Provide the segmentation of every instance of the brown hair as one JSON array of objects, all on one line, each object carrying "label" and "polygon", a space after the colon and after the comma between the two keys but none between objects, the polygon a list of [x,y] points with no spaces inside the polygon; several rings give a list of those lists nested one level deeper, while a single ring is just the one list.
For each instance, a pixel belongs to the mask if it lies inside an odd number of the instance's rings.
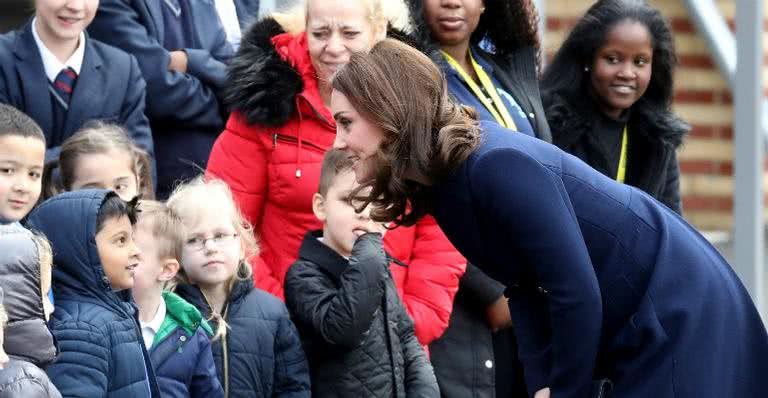
[{"label": "brown hair", "polygon": [[148,230],[157,243],[158,251],[158,255],[160,259],[173,259],[180,262],[184,236],[184,227],[180,218],[163,203],[152,200],[141,200],[138,205],[138,223],[147,223]]},{"label": "brown hair", "polygon": [[4,104],[0,104],[0,136],[15,136],[36,138],[45,143],[46,141],[45,135],[39,125],[30,117],[23,112],[9,105]]},{"label": "brown hair", "polygon": [[351,170],[352,163],[349,159],[348,155],[342,151],[337,149],[330,149],[325,153],[321,168],[320,177],[320,181],[318,189],[318,193],[323,196],[326,195],[335,178],[342,172]]},{"label": "brown hair", "polygon": [[[93,154],[102,154],[114,150],[126,152],[131,155],[133,171],[138,180],[138,189],[143,199],[154,199],[154,188],[151,175],[152,167],[149,155],[132,141],[124,128],[116,124],[107,123],[102,121],[91,121],[63,142],[58,160],[46,165],[43,181],[43,198],[48,198],[61,192],[70,190],[75,179],[75,170],[79,156]],[[55,179],[53,171],[58,167],[60,171],[60,179]]]},{"label": "brown hair", "polygon": [[[177,187],[167,201],[167,205],[170,210],[179,216],[183,224],[193,223],[202,206],[214,206],[221,214],[230,216],[238,237],[246,255],[240,262],[228,286],[229,293],[236,282],[249,279],[252,275],[252,270],[249,264],[249,259],[257,255],[259,251],[258,243],[252,228],[243,217],[228,186],[222,180],[214,179],[206,179],[201,175],[192,180]],[[223,316],[219,313],[212,309],[211,320],[215,320],[218,325],[213,341],[226,336],[227,325]],[[182,266],[169,287],[172,291],[178,283],[188,284],[193,283],[188,279],[182,263]]]},{"label": "brown hair", "polygon": [[[346,96],[357,112],[383,130],[384,138],[374,158],[377,163],[375,177],[358,188],[355,193],[362,202],[357,211],[372,203],[371,218],[380,222],[392,221],[400,225],[412,225],[429,210],[426,187],[442,179],[469,156],[480,141],[480,130],[473,110],[455,103],[449,99],[446,81],[440,69],[423,53],[397,40],[387,39],[374,46],[369,54],[354,54],[347,65],[341,69],[333,79],[332,87]],[[373,188],[368,195],[359,195],[367,185]]]}]

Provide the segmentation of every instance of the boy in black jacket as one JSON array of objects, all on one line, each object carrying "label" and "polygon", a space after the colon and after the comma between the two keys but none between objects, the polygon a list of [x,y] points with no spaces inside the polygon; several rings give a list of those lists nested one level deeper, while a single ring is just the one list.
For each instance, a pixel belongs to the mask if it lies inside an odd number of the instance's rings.
[{"label": "boy in black jacket", "polygon": [[313,198],[313,210],[317,218],[323,222],[323,231],[308,232],[301,246],[298,261],[291,266],[285,278],[285,296],[288,307],[301,336],[309,360],[313,395],[327,397],[439,397],[439,392],[433,370],[414,334],[413,324],[398,296],[388,268],[390,261],[382,246],[383,227],[370,220],[368,209],[357,214],[349,198],[356,186],[355,177],[345,154],[332,149],[326,155],[322,166],[319,190]]}]

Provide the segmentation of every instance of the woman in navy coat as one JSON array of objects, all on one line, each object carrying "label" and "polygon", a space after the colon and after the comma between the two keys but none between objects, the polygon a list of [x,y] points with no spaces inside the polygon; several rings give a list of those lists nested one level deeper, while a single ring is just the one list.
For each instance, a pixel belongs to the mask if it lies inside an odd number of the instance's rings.
[{"label": "woman in navy coat", "polygon": [[421,53],[401,43],[388,40],[374,47],[369,55],[358,54],[334,77],[331,107],[338,124],[335,147],[346,151],[355,163],[356,179],[373,190],[366,196],[357,191],[360,206],[373,204],[372,218],[408,224],[430,211],[451,241],[470,261],[515,291],[510,306],[530,394],[547,397],[588,397],[593,379],[609,378],[614,384],[613,397],[768,397],[768,336],[751,299],[730,266],[705,239],[676,214],[640,190],[613,181],[552,145],[489,123],[476,123],[473,110],[453,104],[448,98],[445,81],[438,68]]}]

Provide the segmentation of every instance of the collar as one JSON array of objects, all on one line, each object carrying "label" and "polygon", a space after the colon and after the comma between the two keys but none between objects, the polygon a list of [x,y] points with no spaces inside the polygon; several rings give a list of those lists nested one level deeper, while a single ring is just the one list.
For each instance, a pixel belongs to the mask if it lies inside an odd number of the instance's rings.
[{"label": "collar", "polygon": [[147,328],[151,329],[154,333],[158,332],[166,316],[166,307],[165,300],[161,300],[156,313],[153,319],[149,323],[140,322],[142,328]]},{"label": "collar", "polygon": [[41,57],[46,75],[50,82],[54,82],[59,73],[65,68],[70,67],[79,75],[81,71],[84,59],[86,38],[84,31],[80,34],[78,47],[69,59],[63,63],[48,49],[39,37],[36,27],[36,16],[32,21],[32,33]]},{"label": "collar", "polygon": [[305,236],[300,249],[299,257],[312,263],[322,268],[338,279],[350,262],[318,239],[322,237],[322,230],[308,232]]}]

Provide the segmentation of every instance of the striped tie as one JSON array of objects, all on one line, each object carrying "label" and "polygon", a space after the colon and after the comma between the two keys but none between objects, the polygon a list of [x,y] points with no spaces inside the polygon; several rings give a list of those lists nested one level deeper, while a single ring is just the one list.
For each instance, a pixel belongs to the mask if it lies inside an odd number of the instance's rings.
[{"label": "striped tie", "polygon": [[67,105],[69,104],[73,89],[77,79],[77,73],[71,67],[67,67],[60,72],[53,83],[53,86],[56,92],[59,96]]}]

